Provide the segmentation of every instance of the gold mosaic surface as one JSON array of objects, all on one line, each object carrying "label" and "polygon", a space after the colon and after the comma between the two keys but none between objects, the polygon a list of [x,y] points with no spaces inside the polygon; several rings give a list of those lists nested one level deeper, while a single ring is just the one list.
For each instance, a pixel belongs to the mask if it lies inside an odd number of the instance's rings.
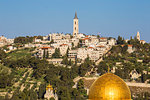
[{"label": "gold mosaic surface", "polygon": [[89,95],[89,100],[131,100],[131,94],[129,89],[125,82],[119,77],[111,73],[107,73],[101,76],[94,82],[90,88]]}]

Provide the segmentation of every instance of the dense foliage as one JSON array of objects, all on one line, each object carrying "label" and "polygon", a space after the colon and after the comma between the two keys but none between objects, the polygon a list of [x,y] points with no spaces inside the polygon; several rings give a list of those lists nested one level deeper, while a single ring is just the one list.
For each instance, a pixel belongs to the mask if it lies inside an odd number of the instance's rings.
[{"label": "dense foliage", "polygon": [[24,89],[21,93],[20,91],[15,91],[11,99],[12,100],[37,100],[38,96],[37,98],[37,93],[35,91],[31,90]]},{"label": "dense foliage", "polygon": [[[76,64],[71,66],[73,67],[71,68],[70,68],[58,66],[57,67],[52,64],[49,64],[46,60],[46,59],[41,60],[37,58],[33,57],[31,57],[31,55],[21,57],[17,59],[13,59],[10,57],[11,53],[10,53],[7,58],[3,59],[2,61],[4,65],[15,70],[19,70],[21,68],[32,68],[33,70],[32,78],[41,79],[42,77],[45,81],[45,84],[41,84],[39,88],[39,91],[35,93],[37,94],[39,99],[43,99],[45,91],[46,83],[51,83],[54,89],[58,90],[57,91],[58,96],[60,100],[71,100],[75,98],[79,100],[84,100],[87,98],[86,93],[86,92],[83,87],[83,82],[79,83],[77,90],[72,88],[74,84],[73,79],[78,76],[84,76],[85,72],[86,74],[85,69],[86,71],[90,68],[91,64],[90,60],[88,59],[86,59],[85,63],[81,66],[77,67]],[[30,96],[30,91],[21,92],[14,94],[13,98],[14,98],[17,100],[28,97],[29,96],[28,99],[33,97],[30,97],[29,94]],[[6,86],[10,86],[9,85],[11,81],[5,80]],[[21,97],[18,99],[17,96],[23,95],[23,97]],[[64,61],[67,64],[69,64],[69,61]],[[3,77],[9,79],[9,77]],[[23,52],[23,50],[20,51]],[[17,56],[19,55],[14,55]],[[65,60],[65,58],[63,59]],[[81,88],[80,86],[81,84]]]},{"label": "dense foliage", "polygon": [[7,55],[6,54],[0,47],[0,60],[4,59]]},{"label": "dense foliage", "polygon": [[0,65],[0,88],[6,88],[7,86],[11,86],[12,84],[12,80],[13,76],[10,69],[5,66],[4,67],[1,63]]},{"label": "dense foliage", "polygon": [[55,49],[55,53],[52,54],[52,58],[60,58],[61,54],[60,55],[60,50],[61,49],[57,48]]},{"label": "dense foliage", "polygon": [[[147,43],[143,44],[139,42],[136,38],[134,39],[131,38],[128,42],[125,42],[123,38],[119,36],[117,41],[118,45],[112,47],[109,54],[103,57],[104,60],[98,65],[98,73],[102,74],[108,71],[108,66],[109,64],[109,66],[112,70],[114,66],[115,70],[115,74],[119,76],[124,79],[129,79],[130,81],[130,72],[135,69],[141,76],[137,81],[144,82],[148,79],[149,79],[149,75],[142,72],[145,71],[149,72],[150,63],[150,44]],[[128,45],[132,45],[133,47],[134,52],[130,53],[127,51],[128,47]]]},{"label": "dense foliage", "polygon": [[14,43],[22,43],[20,44],[32,43],[34,38],[32,37],[27,36],[25,37],[17,37],[14,39]]},{"label": "dense foliage", "polygon": [[[141,76],[137,81],[144,82],[148,79],[150,79],[150,75],[143,73],[143,71],[145,71],[149,72],[150,63],[150,44],[145,43],[145,44],[140,43],[137,39],[132,39],[127,42],[125,42],[123,38],[119,36],[117,41],[117,45],[112,48],[108,54],[103,57],[103,61],[97,66],[91,61],[90,62],[89,58],[85,59],[84,63],[78,66],[76,62],[74,63],[71,62],[66,55],[63,58],[62,64],[71,66],[71,68],[67,66],[66,67],[58,66],[54,66],[53,64],[49,64],[45,58],[49,58],[47,54],[47,52],[45,52],[44,59],[41,60],[37,58],[31,56],[31,53],[26,53],[28,52],[32,52],[32,50],[28,50],[26,47],[24,50],[19,50],[13,51],[7,54],[2,50],[0,50],[0,60],[2,60],[0,66],[0,88],[6,88],[12,86],[14,73],[13,70],[19,71],[22,68],[32,68],[33,70],[31,77],[37,79],[35,80],[39,80],[43,79],[42,83],[37,91],[30,89],[23,89],[25,90],[21,92],[19,91],[15,91],[11,99],[12,100],[31,100],[44,99],[45,89],[46,85],[49,83],[53,86],[54,90],[56,90],[59,100],[86,100],[87,96],[86,92],[84,88],[84,83],[81,79],[77,84],[77,88],[72,88],[75,84],[72,80],[78,76],[84,77],[90,70],[96,66],[98,70],[97,71],[100,75],[106,73],[108,70],[108,64],[111,70],[114,66],[115,68],[115,74],[121,77],[121,78],[130,80],[130,72],[135,69]],[[33,37],[18,37],[15,39],[15,43],[23,43],[21,44],[29,43],[33,41]],[[142,98],[139,100],[149,100],[147,99],[149,95],[150,94],[142,93],[144,94],[139,94],[138,98]],[[52,56],[52,58],[59,58],[61,57],[59,49],[55,49],[55,53]],[[127,52],[128,46],[129,45],[133,45],[134,51],[135,52],[129,53]],[[27,73],[24,79],[23,77],[22,82],[25,82],[25,79],[27,79]],[[77,48],[81,46],[79,42]],[[42,39],[42,36],[38,38]],[[7,99],[7,94],[5,98]],[[81,39],[80,42],[82,42]],[[53,100],[53,98],[50,99]]]}]

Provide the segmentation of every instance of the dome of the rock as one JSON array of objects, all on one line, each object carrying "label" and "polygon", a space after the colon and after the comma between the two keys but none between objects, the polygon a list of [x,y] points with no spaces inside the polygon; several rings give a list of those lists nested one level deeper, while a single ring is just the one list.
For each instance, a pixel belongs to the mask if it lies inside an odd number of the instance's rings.
[{"label": "dome of the rock", "polygon": [[119,77],[111,73],[107,73],[101,76],[94,82],[90,88],[89,93],[89,100],[131,100],[131,93],[129,88],[123,80]]}]

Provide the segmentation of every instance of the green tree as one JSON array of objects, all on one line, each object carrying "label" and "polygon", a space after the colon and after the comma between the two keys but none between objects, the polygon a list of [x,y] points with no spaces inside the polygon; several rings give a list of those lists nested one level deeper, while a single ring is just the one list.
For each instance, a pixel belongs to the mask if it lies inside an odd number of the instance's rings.
[{"label": "green tree", "polygon": [[0,60],[4,59],[4,57],[5,59],[7,55],[6,54],[3,50],[0,49]]},{"label": "green tree", "polygon": [[55,100],[52,96],[50,99],[51,100]]},{"label": "green tree", "polygon": [[50,43],[51,44],[55,43],[54,42],[53,38]]},{"label": "green tree", "polygon": [[47,50],[46,58],[48,59],[49,57],[49,51]]},{"label": "green tree", "polygon": [[61,54],[60,55],[60,50],[61,49],[57,48],[55,49],[55,53],[52,54],[52,58],[60,58]]},{"label": "green tree", "polygon": [[87,96],[86,91],[84,88],[84,84],[83,80],[80,79],[77,85],[77,88],[81,96],[82,94],[85,98]]},{"label": "green tree", "polygon": [[142,74],[141,76],[141,80],[143,84],[146,80],[147,78],[147,75],[146,74]]},{"label": "green tree", "polygon": [[30,100],[37,100],[38,98],[37,93],[33,90],[29,90],[29,92]]},{"label": "green tree", "polygon": [[122,53],[125,53],[123,54],[127,53],[128,45],[124,45],[122,48]]},{"label": "green tree", "polygon": [[46,91],[46,85],[45,84],[41,84],[39,88],[39,92],[38,93],[39,99],[43,99],[44,97],[44,95]]},{"label": "green tree", "polygon": [[61,63],[67,65],[69,65],[68,57],[66,56],[65,55]]},{"label": "green tree", "polygon": [[107,72],[108,70],[108,66],[107,66],[105,61],[103,61],[99,63],[97,72],[101,74],[103,74]]},{"label": "green tree", "polygon": [[27,36],[25,37],[17,37],[14,39],[14,43],[22,43],[20,44],[32,43],[34,38],[32,37]]},{"label": "green tree", "polygon": [[44,48],[43,54],[43,58],[47,57],[46,56],[46,52]]},{"label": "green tree", "polygon": [[118,44],[124,44],[125,43],[124,39],[120,36],[118,36],[117,43]]},{"label": "green tree", "polygon": [[36,39],[40,39],[43,40],[43,36],[38,35],[40,36],[33,36],[38,38]]}]

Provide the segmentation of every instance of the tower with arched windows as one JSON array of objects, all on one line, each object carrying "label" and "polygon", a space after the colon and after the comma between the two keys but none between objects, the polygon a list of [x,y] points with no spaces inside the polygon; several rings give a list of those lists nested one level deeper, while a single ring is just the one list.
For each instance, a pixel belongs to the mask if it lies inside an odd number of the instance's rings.
[{"label": "tower with arched windows", "polygon": [[78,36],[79,31],[79,27],[77,14],[75,11],[75,16],[73,22],[73,36],[76,37]]}]

